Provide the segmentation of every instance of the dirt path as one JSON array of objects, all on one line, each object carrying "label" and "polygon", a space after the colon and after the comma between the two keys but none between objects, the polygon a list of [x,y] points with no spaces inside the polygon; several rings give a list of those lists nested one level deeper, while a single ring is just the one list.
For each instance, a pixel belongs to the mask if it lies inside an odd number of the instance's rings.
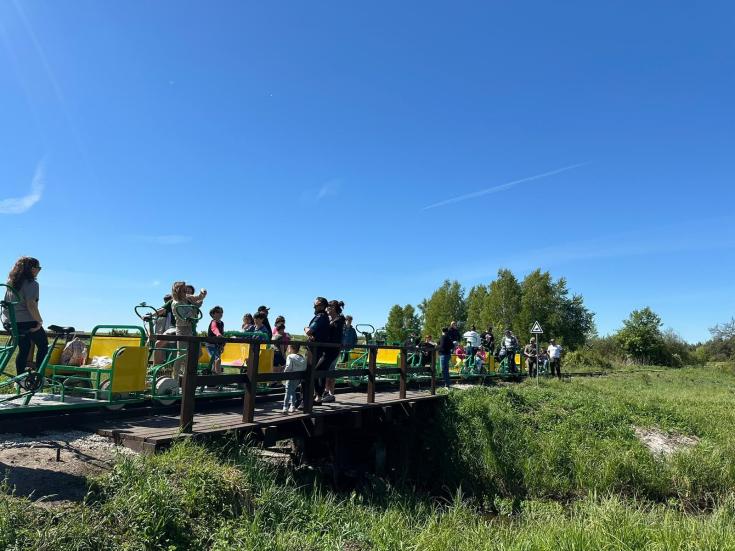
[{"label": "dirt path", "polygon": [[18,496],[25,496],[45,506],[58,506],[82,500],[87,492],[87,477],[100,474],[108,470],[113,462],[122,454],[128,455],[135,454],[131,450],[114,446],[108,439],[89,433],[78,431],[48,432],[33,436],[26,436],[15,434],[0,434],[0,479],[6,479],[9,491],[13,492]]}]

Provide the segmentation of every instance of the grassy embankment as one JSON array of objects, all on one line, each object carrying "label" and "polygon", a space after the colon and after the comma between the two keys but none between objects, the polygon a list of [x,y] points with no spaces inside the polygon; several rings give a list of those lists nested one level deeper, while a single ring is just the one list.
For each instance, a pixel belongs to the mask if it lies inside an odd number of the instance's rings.
[{"label": "grassy embankment", "polygon": [[[735,373],[728,367],[673,370],[561,382],[526,383],[501,389],[480,388],[452,394],[437,426],[426,432],[435,456],[420,458],[433,496],[401,487],[369,493],[338,494],[257,462],[245,449],[229,445],[210,449],[184,444],[161,456],[120,461],[111,474],[96,482],[86,504],[61,513],[40,512],[26,500],[0,496],[0,547],[45,549],[158,548],[239,549],[649,549],[735,549],[735,435]],[[698,445],[666,459],[652,456],[633,434],[634,427],[653,428],[699,437]]]}]

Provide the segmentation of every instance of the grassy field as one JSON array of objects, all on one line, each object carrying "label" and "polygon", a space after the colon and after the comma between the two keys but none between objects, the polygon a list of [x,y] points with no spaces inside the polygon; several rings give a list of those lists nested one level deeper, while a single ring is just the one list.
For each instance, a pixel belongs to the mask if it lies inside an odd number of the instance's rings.
[{"label": "grassy field", "polygon": [[[94,482],[86,503],[61,511],[44,511],[24,499],[0,495],[0,549],[193,549],[334,550],[555,549],[735,549],[735,407],[735,373],[731,365],[558,381],[527,382],[513,386],[453,391],[438,421],[423,435],[434,454],[420,458],[424,478],[401,484],[375,484],[370,491],[336,493],[311,478],[262,465],[247,448],[229,442],[206,448],[185,443],[160,456],[121,460],[108,475]],[[635,436],[636,427],[698,438],[698,444],[667,457],[653,455]]]}]

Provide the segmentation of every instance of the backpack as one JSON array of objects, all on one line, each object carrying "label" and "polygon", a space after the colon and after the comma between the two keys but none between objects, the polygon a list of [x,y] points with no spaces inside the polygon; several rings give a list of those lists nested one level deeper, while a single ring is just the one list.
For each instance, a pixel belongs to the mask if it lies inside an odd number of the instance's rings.
[{"label": "backpack", "polygon": [[87,357],[87,346],[77,337],[76,337],[67,343],[62,352],[61,357],[61,363],[65,365],[72,365],[79,366],[83,365]]}]

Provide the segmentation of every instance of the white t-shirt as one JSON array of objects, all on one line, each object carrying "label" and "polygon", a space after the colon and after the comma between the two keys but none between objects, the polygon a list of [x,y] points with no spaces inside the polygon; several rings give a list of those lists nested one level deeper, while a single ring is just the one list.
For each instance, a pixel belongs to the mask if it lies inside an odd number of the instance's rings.
[{"label": "white t-shirt", "polygon": [[548,354],[550,359],[557,359],[561,357],[561,353],[562,349],[561,345],[549,345],[547,349]]},{"label": "white t-shirt", "polygon": [[286,364],[284,372],[306,371],[306,361],[304,357],[299,354],[289,354],[286,359]]},{"label": "white t-shirt", "polygon": [[466,339],[467,345],[477,349],[480,345],[480,335],[475,331],[470,330],[463,334],[463,338]]}]

